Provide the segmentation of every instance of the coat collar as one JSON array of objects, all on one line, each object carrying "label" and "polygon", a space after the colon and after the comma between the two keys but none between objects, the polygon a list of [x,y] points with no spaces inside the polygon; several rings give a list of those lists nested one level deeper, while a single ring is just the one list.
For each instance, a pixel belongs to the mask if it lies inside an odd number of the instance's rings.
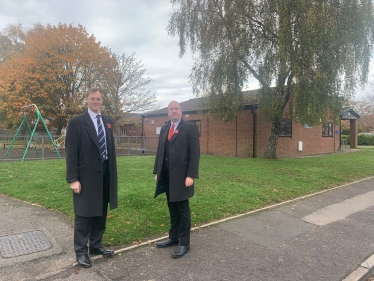
[{"label": "coat collar", "polygon": [[91,118],[87,110],[84,115],[84,120],[86,127],[86,129],[89,135],[96,145],[99,150],[99,144],[97,135],[95,127]]},{"label": "coat collar", "polygon": [[[171,142],[178,137],[179,132],[182,128],[183,130],[184,121],[185,120],[181,119],[177,127],[176,129],[175,127],[175,131],[170,141]],[[170,123],[168,128],[170,129],[171,124],[171,120],[169,123]],[[168,129],[167,132],[169,131]]]}]

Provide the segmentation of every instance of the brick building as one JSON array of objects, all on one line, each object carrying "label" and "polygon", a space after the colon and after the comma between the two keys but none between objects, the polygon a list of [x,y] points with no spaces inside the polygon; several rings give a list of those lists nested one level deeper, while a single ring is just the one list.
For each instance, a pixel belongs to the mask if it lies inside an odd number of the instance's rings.
[{"label": "brick building", "polygon": [[[265,117],[258,112],[258,105],[255,103],[250,103],[245,106],[243,110],[238,112],[234,120],[227,122],[215,119],[206,112],[209,112],[202,107],[202,98],[196,98],[180,103],[183,113],[183,120],[197,124],[200,135],[200,148],[202,154],[243,157],[263,157],[267,145],[271,127],[271,123],[266,121]],[[340,124],[335,124],[332,121],[325,124],[310,126],[295,122],[285,117],[282,121],[281,130],[278,142],[277,151],[277,157],[292,157],[308,155],[337,152],[340,148]],[[142,125],[144,133],[147,137],[158,136],[160,128],[169,120],[167,113],[167,107],[159,110],[146,113],[142,115]],[[257,90],[247,92],[253,95]]]},{"label": "brick building", "polygon": [[118,122],[118,128],[116,131],[116,136],[140,136],[142,132],[142,118],[140,114],[134,113],[127,113],[125,118],[124,118]]}]

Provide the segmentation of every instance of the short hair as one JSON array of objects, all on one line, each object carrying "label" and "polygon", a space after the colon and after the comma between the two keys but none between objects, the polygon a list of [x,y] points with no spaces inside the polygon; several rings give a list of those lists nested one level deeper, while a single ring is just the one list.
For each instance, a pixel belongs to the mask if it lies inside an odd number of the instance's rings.
[{"label": "short hair", "polygon": [[181,111],[182,111],[182,108],[179,102],[175,101],[171,101],[170,103],[169,101],[168,108],[169,111],[169,107],[171,103],[177,103]]},{"label": "short hair", "polygon": [[104,95],[101,89],[99,88],[94,88],[96,87],[92,88],[91,88],[87,90],[86,94],[86,98],[88,97],[90,93],[99,92],[101,93],[102,97],[104,97]]}]

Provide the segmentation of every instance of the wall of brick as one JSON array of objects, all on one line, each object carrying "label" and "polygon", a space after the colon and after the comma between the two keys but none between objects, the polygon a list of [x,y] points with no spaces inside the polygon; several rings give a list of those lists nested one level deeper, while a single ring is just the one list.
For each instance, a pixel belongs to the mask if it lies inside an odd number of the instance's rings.
[{"label": "wall of brick", "polygon": [[254,134],[253,129],[254,129],[253,124],[253,115],[250,110],[244,110],[246,111],[242,111],[242,113],[237,116],[237,138],[236,142],[237,152],[236,156],[241,157],[253,157],[253,144],[254,140],[253,138]]},{"label": "wall of brick", "polygon": [[208,149],[207,153],[215,155],[234,156],[243,157],[253,157],[253,118],[251,112],[247,110],[239,113],[233,121],[225,122],[209,117],[208,122],[208,134],[207,139]]},{"label": "wall of brick", "polygon": [[[317,125],[310,128],[305,128],[302,124],[293,122],[293,128],[292,137],[280,137],[279,140],[277,154],[278,157],[292,157],[306,155],[310,155],[314,154],[336,152],[339,148],[339,135],[335,135],[333,130],[333,135],[324,137],[322,135],[322,125]],[[298,149],[298,144],[300,141],[302,144],[302,149],[300,152]]]},{"label": "wall of brick", "polygon": [[123,133],[124,130],[126,130],[126,136],[141,136],[142,130],[141,126],[138,124],[136,125],[120,125],[119,129],[116,133],[117,136],[124,136]]},{"label": "wall of brick", "polygon": [[168,116],[164,116],[160,117],[155,117],[147,118],[143,119],[143,129],[146,137],[158,136],[156,133],[156,128],[158,127],[162,127],[166,122],[170,120]]},{"label": "wall of brick", "polygon": [[[256,126],[257,130],[254,138],[253,115],[249,109],[238,113],[234,120],[227,122],[216,119],[206,114],[205,115],[193,114],[183,115],[183,119],[187,121],[192,121],[201,120],[200,150],[202,154],[244,157],[253,157],[253,144],[255,141],[255,149],[256,157],[263,157],[267,144],[270,133],[271,123],[267,121],[263,115],[257,113]],[[339,126],[334,126],[333,130],[334,134],[330,137],[322,137],[322,125],[313,126],[310,128],[306,128],[301,124],[294,122],[292,124],[292,136],[288,137],[278,137],[277,157],[292,157],[334,152],[339,150],[339,134],[335,134],[335,130],[339,130]],[[156,136],[156,127],[161,127],[169,120],[168,116],[161,116],[148,118],[144,123],[144,132],[147,137]],[[298,152],[298,142],[302,141],[302,150]]]},{"label": "wall of brick", "polygon": [[[292,136],[281,136],[278,138],[277,157],[293,157],[334,152],[339,150],[340,141],[339,138],[340,136],[339,127],[334,124],[333,135],[328,137],[322,137],[322,125],[317,125],[310,128],[305,128],[304,125],[296,122],[292,122]],[[257,116],[257,124],[258,128],[257,133],[257,157],[263,157],[266,149],[271,128],[271,123],[267,121],[263,115],[259,114]],[[302,141],[302,150],[298,151],[298,142]],[[338,130],[338,134],[335,134],[335,130]]]}]

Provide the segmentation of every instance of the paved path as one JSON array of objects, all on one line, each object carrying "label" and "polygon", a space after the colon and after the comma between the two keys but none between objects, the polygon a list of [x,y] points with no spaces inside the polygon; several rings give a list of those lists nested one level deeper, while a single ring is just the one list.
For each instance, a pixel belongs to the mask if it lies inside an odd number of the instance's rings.
[{"label": "paved path", "polygon": [[248,214],[202,227],[193,231],[190,252],[181,259],[171,259],[170,255],[175,248],[157,249],[153,242],[139,247],[118,250],[114,256],[109,258],[93,258],[93,268],[83,269],[72,265],[75,261],[72,246],[72,224],[67,218],[60,214],[5,196],[0,196],[0,240],[10,235],[40,230],[51,244],[51,248],[30,254],[7,258],[0,257],[0,280],[88,280],[92,281],[101,280],[194,280],[251,280],[255,281],[328,280],[364,281],[370,274],[367,268],[360,266],[365,261],[364,266],[371,268],[374,262],[374,177],[318,194],[313,195]]}]

